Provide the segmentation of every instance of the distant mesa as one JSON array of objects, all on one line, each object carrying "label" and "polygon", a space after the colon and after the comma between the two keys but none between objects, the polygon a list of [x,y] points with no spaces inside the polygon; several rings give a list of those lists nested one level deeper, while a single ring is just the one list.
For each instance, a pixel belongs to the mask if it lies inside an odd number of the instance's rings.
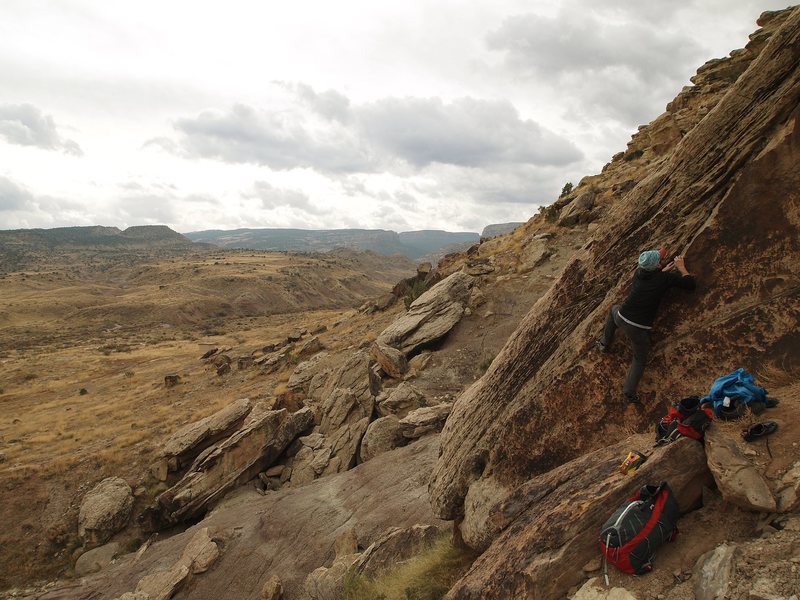
[{"label": "distant mesa", "polygon": [[488,239],[500,236],[511,232],[519,226],[524,224],[524,222],[508,222],[510,223],[495,224],[489,225],[484,228],[480,236],[483,239]]},{"label": "distant mesa", "polygon": [[210,243],[225,248],[304,252],[324,252],[343,247],[357,250],[370,251],[383,255],[401,254],[414,261],[437,253],[444,254],[441,249],[477,243],[481,236],[475,232],[451,232],[439,230],[423,230],[398,233],[390,230],[344,229],[328,230],[280,229],[238,229],[225,231],[221,230],[210,230],[185,233],[186,237],[193,241]]}]

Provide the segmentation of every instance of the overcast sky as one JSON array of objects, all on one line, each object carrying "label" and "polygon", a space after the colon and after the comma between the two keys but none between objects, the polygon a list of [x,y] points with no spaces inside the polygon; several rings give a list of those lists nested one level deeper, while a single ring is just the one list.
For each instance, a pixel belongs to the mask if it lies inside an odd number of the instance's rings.
[{"label": "overcast sky", "polygon": [[164,223],[179,231],[249,227],[436,229],[480,231],[486,224],[525,220],[556,198],[564,183],[595,173],[626,144],[636,127],[657,117],[701,64],[745,45],[760,12],[787,6],[771,0],[553,0],[257,1],[1,0],[0,5],[0,229],[97,224],[122,227]]}]

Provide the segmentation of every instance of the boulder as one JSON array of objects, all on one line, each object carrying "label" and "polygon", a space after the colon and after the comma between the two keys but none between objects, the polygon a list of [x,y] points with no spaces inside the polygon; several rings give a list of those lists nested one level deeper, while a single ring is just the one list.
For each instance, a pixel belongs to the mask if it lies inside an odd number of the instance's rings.
[{"label": "boulder", "polygon": [[184,477],[172,487],[159,495],[153,504],[145,512],[144,519],[150,528],[157,529],[201,515],[233,487],[249,481],[274,463],[294,439],[313,425],[313,414],[310,409],[305,408],[292,414],[285,409],[264,412],[259,418],[215,446],[208,449],[197,458]]},{"label": "boulder", "polygon": [[401,423],[397,416],[393,415],[389,415],[377,419],[368,426],[361,442],[360,453],[360,461],[364,462],[378,455],[403,445],[407,444],[407,439],[403,436]]},{"label": "boulder", "polygon": [[222,376],[230,372],[231,368],[230,363],[226,362],[221,363],[216,369],[216,373],[218,376]]},{"label": "boulder", "polygon": [[775,512],[777,508],[776,502],[769,485],[763,476],[737,445],[736,441],[731,438],[719,427],[712,427],[706,432],[705,443],[708,465],[724,500],[747,510],[769,512]]},{"label": "boulder", "polygon": [[597,555],[597,529],[618,506],[642,485],[651,482],[668,481],[683,512],[699,505],[703,486],[711,482],[702,445],[691,439],[683,438],[667,446],[655,449],[646,462],[631,476],[621,475],[618,469],[621,460],[630,449],[653,444],[644,434],[590,453],[534,478],[516,489],[501,502],[473,512],[486,514],[483,538],[493,540],[464,578],[455,584],[448,595],[451,599],[557,597],[584,579],[582,566]]},{"label": "boulder", "polygon": [[473,281],[472,277],[462,272],[456,272],[443,280],[418,297],[410,306],[408,311],[383,331],[376,340],[382,344],[393,347],[408,355],[420,347],[438,340],[448,333],[460,320],[469,301],[469,294]]},{"label": "boulder", "polygon": [[370,348],[370,353],[387,375],[392,378],[399,379],[405,374],[408,369],[408,362],[404,353],[394,348],[379,342],[375,341]]},{"label": "boulder", "polygon": [[717,600],[729,597],[730,582],[734,573],[734,558],[736,551],[736,546],[732,544],[722,544],[713,550],[702,555],[697,561],[693,571],[695,600]]},{"label": "boulder", "polygon": [[343,595],[345,577],[351,567],[361,555],[357,554],[337,556],[330,567],[319,567],[309,574],[305,581],[304,588],[306,593],[311,600],[340,600]]},{"label": "boulder", "polygon": [[580,194],[572,201],[563,208],[560,214],[558,224],[563,227],[570,227],[578,223],[587,221],[592,208],[593,208],[596,194],[591,189]]},{"label": "boulder", "polygon": [[617,587],[611,588],[605,587],[600,578],[595,577],[588,580],[577,592],[570,600],[638,600],[638,598],[626,589]]},{"label": "boulder", "polygon": [[87,493],[80,506],[78,521],[78,533],[87,545],[103,544],[115,533],[122,529],[127,524],[133,505],[133,496],[131,488],[122,478],[112,477],[103,480]]},{"label": "boulder", "polygon": [[298,345],[294,353],[295,359],[304,360],[313,356],[323,350],[324,346],[317,336],[315,336]]},{"label": "boulder", "polygon": [[76,575],[80,577],[97,572],[108,566],[119,553],[120,547],[118,543],[112,542],[85,552],[77,559],[74,570]]},{"label": "boulder", "polygon": [[426,406],[426,400],[424,395],[418,389],[408,382],[403,382],[395,388],[392,388],[384,398],[378,400],[378,413],[383,416],[394,415],[400,418],[404,418],[410,412],[419,408]]},{"label": "boulder", "polygon": [[437,405],[415,409],[407,414],[404,418],[400,420],[400,424],[403,436],[409,439],[415,439],[427,434],[441,431],[452,409],[452,403],[442,403]]},{"label": "boulder", "polygon": [[371,579],[375,579],[404,561],[425,551],[435,542],[440,533],[438,528],[432,525],[415,525],[408,528],[392,527],[365,550],[355,562],[352,568],[353,572]]},{"label": "boulder", "polygon": [[357,461],[359,447],[362,439],[370,423],[370,417],[366,417],[351,425],[344,425],[336,432],[330,436],[332,455],[330,463],[323,473],[342,472],[354,467]]},{"label": "boulder", "polygon": [[240,427],[253,407],[250,399],[244,398],[235,401],[214,414],[199,421],[185,426],[170,437],[159,452],[159,461],[166,463],[166,471],[174,472],[188,465],[205,449],[215,443],[229,436]]},{"label": "boulder", "polygon": [[251,356],[243,356],[237,358],[237,370],[245,370],[251,368],[254,364],[254,358]]},{"label": "boulder", "polygon": [[[313,378],[309,384],[309,397],[307,402],[314,410],[318,423],[323,424],[322,433],[326,433],[338,427],[344,422],[353,422],[371,413],[375,396],[379,393],[381,386],[380,378],[376,376],[371,367],[374,363],[366,351],[361,350],[349,356],[341,366],[324,378],[324,383]],[[360,407],[358,416],[349,414],[350,409],[355,407],[356,402]]]},{"label": "boulder", "polygon": [[273,575],[264,585],[261,591],[261,600],[281,600],[283,596],[283,588],[282,583],[279,577]]},{"label": "boulder", "polygon": [[287,387],[292,390],[308,392],[309,385],[313,377],[323,370],[323,362],[329,355],[325,352],[320,352],[311,358],[298,364],[292,373],[287,383]]},{"label": "boulder", "polygon": [[323,434],[330,434],[345,425],[351,425],[364,418],[371,418],[374,406],[374,397],[370,395],[363,395],[357,396],[350,388],[336,388],[327,398],[321,408],[321,416],[318,431]]},{"label": "boulder", "polygon": [[471,276],[475,277],[488,274],[494,272],[495,268],[492,264],[491,260],[487,258],[469,259],[464,267],[464,272]]}]

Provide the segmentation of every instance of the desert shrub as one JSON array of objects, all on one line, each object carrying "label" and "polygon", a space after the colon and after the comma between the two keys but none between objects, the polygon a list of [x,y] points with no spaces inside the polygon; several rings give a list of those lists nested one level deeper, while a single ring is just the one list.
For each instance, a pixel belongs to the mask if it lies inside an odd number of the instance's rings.
[{"label": "desert shrub", "polygon": [[345,581],[345,588],[342,597],[346,600],[440,600],[458,579],[463,575],[474,560],[476,556],[471,552],[453,547],[450,543],[449,534],[442,534],[428,550],[402,563],[397,569],[386,574],[374,581],[355,575],[349,575]]},{"label": "desert shrub", "polygon": [[404,304],[407,310],[413,302],[427,290],[427,286],[424,280],[414,280],[407,288],[403,296]]},{"label": "desert shrub", "polygon": [[623,158],[624,158],[625,161],[631,161],[636,159],[640,157],[644,154],[644,150],[635,150],[635,151],[625,154]]},{"label": "desert shrub", "polygon": [[37,375],[34,373],[28,373],[23,377],[24,381],[30,381],[37,378]]},{"label": "desert shrub", "polygon": [[85,388],[80,388],[79,393],[79,395],[84,395],[88,394],[88,390]]},{"label": "desert shrub", "polygon": [[561,193],[559,197],[562,197],[568,194],[573,190],[573,186],[572,182],[567,182],[562,189]]}]

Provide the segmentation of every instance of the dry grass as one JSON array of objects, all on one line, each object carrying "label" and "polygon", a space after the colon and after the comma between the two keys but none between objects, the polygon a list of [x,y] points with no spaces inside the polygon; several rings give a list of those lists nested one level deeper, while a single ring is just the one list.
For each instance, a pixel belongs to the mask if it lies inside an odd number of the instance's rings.
[{"label": "dry grass", "polygon": [[440,600],[460,577],[464,574],[476,557],[473,553],[455,548],[450,544],[449,534],[442,534],[428,550],[400,564],[393,570],[374,581],[358,576],[349,576],[345,583],[343,600]]},{"label": "dry grass", "polygon": [[790,368],[784,364],[779,364],[772,362],[761,366],[756,373],[756,380],[758,384],[766,388],[776,388],[788,386],[800,380],[800,373]]}]

